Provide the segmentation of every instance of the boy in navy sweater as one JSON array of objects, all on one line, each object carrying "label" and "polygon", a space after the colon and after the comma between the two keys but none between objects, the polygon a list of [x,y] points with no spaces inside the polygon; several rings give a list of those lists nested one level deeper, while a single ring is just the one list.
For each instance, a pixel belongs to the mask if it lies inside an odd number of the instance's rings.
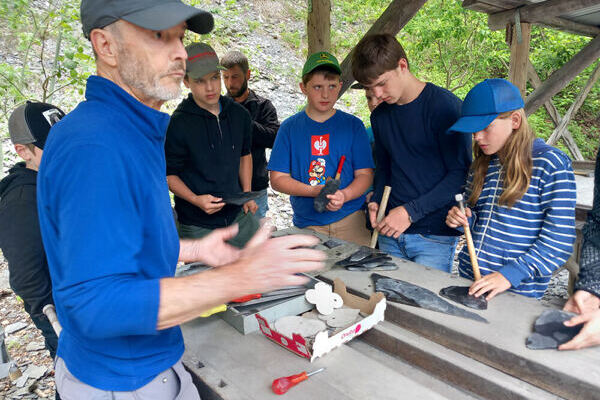
[{"label": "boy in navy sweater", "polygon": [[[453,202],[453,195],[462,190],[471,161],[471,140],[469,135],[449,136],[444,132],[459,118],[461,101],[450,92],[433,84],[420,81],[409,71],[409,63],[403,48],[393,36],[388,34],[378,34],[365,37],[358,45],[352,59],[352,72],[356,80],[383,102],[371,113],[371,121],[375,139],[377,166],[375,177],[375,194],[368,206],[371,223],[380,232],[379,247],[390,254],[445,271],[451,271],[455,248],[459,232],[445,225],[445,217]],[[385,218],[378,224],[375,220],[385,184],[392,187]]]}]

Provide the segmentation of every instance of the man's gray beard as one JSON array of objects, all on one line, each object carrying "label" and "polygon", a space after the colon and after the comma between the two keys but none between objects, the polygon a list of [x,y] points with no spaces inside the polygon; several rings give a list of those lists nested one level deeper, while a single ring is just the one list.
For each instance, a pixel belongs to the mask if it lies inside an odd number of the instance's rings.
[{"label": "man's gray beard", "polygon": [[[117,68],[121,78],[125,84],[140,91],[146,98],[162,101],[166,101],[176,99],[180,96],[181,90],[181,83],[182,79],[179,80],[179,84],[171,89],[165,86],[161,85],[160,80],[161,76],[157,74],[152,75],[152,71],[148,68],[144,62],[139,62],[131,57],[121,47],[118,57],[118,64]],[[175,65],[170,67],[167,73],[180,70],[185,70],[185,66]]]}]

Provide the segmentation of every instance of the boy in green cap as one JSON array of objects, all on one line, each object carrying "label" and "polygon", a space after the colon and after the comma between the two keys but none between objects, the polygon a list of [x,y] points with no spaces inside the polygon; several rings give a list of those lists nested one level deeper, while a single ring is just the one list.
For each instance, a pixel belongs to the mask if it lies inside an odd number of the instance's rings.
[{"label": "boy in green cap", "polygon": [[[356,117],[334,108],[341,88],[341,70],[337,59],[328,52],[318,52],[309,56],[304,66],[300,88],[307,98],[307,104],[304,110],[283,121],[275,141],[268,166],[272,188],[289,195],[294,214],[292,223],[299,228],[308,228],[324,234],[368,246],[370,237],[361,207],[365,200],[364,192],[372,183],[374,165],[364,124]],[[343,155],[346,159],[341,169],[339,190],[327,196],[329,201],[324,212],[317,212],[314,207],[314,198],[322,191],[327,179],[335,176]]]}]

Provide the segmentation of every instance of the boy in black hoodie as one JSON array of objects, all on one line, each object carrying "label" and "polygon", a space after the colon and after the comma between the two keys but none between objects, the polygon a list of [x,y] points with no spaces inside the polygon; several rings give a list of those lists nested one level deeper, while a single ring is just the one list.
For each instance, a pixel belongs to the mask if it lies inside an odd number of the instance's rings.
[{"label": "boy in black hoodie", "polygon": [[36,183],[37,173],[47,136],[52,125],[61,119],[65,114],[53,105],[42,103],[28,102],[14,110],[9,119],[9,133],[16,152],[25,161],[18,163],[9,170],[9,175],[0,181],[0,248],[8,262],[11,288],[23,301],[25,309],[38,329],[40,329],[45,339],[45,345],[53,359],[55,357],[58,339],[50,323],[42,311],[43,307],[48,304],[53,304],[52,287],[47,262],[40,231],[36,198]]},{"label": "boy in black hoodie", "polygon": [[179,233],[182,238],[201,238],[213,230],[237,223],[239,227],[238,235],[229,242],[236,247],[243,247],[259,227],[258,220],[254,215],[258,207],[253,199],[240,206],[223,202],[222,196],[251,191],[252,173],[251,142],[251,117],[245,109],[230,98],[221,95],[221,67],[216,53],[208,44],[195,43],[185,48],[188,54],[184,83],[192,92],[181,102],[173,114],[167,131],[165,147],[168,186],[175,196],[175,204],[179,225]]}]

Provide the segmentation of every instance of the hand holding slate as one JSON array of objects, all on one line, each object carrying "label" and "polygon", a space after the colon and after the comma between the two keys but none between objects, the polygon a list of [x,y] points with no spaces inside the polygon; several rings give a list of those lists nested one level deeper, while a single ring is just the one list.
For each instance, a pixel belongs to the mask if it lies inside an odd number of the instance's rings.
[{"label": "hand holding slate", "polygon": [[337,179],[328,180],[317,196],[314,200],[314,209],[318,212],[324,212],[330,200],[327,196],[335,193],[339,189],[341,182]]},{"label": "hand holding slate", "polygon": [[262,193],[258,191],[252,191],[248,192],[244,192],[225,194],[220,195],[221,201],[225,203],[230,204],[241,206],[250,201],[250,200],[254,200],[259,197]]}]

